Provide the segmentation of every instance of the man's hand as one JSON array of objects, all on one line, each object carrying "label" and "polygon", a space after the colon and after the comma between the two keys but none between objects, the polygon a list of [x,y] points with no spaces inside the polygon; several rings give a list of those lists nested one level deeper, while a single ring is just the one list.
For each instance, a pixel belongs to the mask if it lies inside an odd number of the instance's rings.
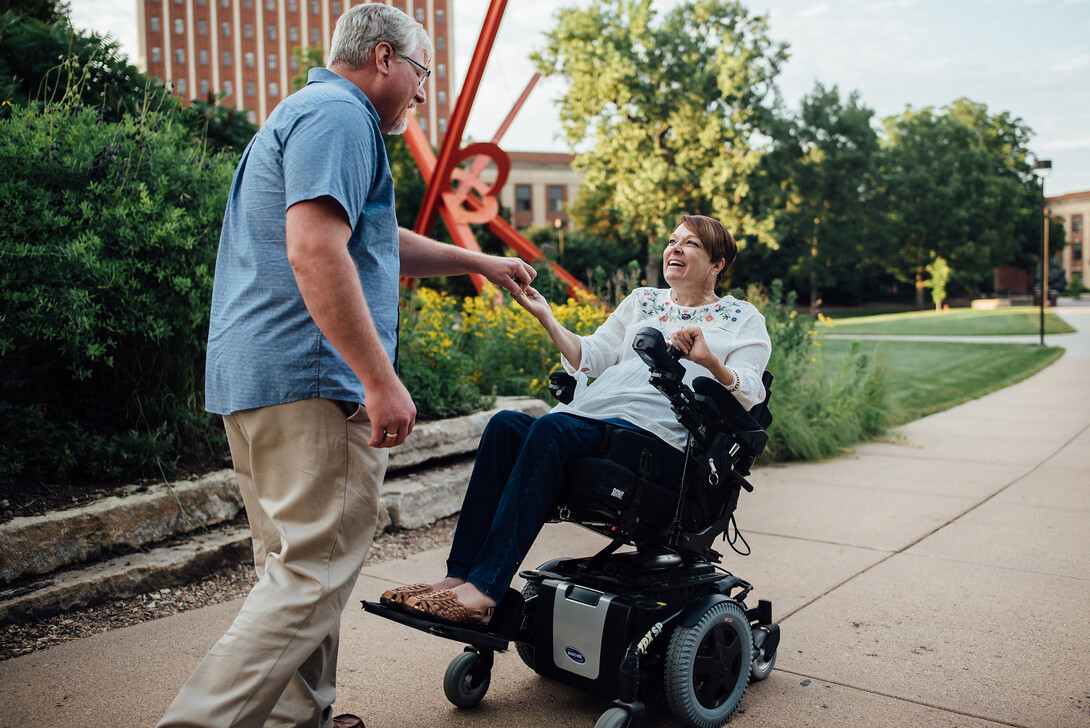
[{"label": "man's hand", "polygon": [[480,263],[480,274],[495,285],[509,292],[517,301],[517,295],[527,290],[532,282],[536,277],[536,272],[530,265],[518,258],[495,256],[489,256]]},{"label": "man's hand", "polygon": [[366,388],[366,410],[372,426],[372,434],[368,444],[376,448],[388,448],[402,444],[413,430],[417,411],[409,392],[396,377],[380,386],[371,385]]}]

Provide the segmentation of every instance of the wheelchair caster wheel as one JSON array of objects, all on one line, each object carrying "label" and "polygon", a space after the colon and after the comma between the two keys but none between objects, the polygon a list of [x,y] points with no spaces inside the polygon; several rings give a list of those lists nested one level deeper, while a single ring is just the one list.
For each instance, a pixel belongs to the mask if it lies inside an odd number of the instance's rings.
[{"label": "wheelchair caster wheel", "polygon": [[490,685],[492,656],[490,652],[485,656],[470,648],[452,660],[445,672],[443,686],[446,697],[454,705],[461,708],[475,707],[482,700]]},{"label": "wheelchair caster wheel", "polygon": [[613,707],[602,714],[596,722],[594,728],[629,728],[630,715],[628,711],[623,708]]},{"label": "wheelchair caster wheel", "polygon": [[776,662],[777,651],[774,647],[769,654],[764,648],[770,633],[766,629],[754,628],[752,632],[754,645],[754,655],[751,670],[751,681],[756,682],[766,679],[772,671]]}]

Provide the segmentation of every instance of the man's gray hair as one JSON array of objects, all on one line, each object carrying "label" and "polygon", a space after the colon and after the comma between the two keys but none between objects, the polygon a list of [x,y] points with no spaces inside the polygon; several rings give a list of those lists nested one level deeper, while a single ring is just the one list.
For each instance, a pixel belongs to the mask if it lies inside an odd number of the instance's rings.
[{"label": "man's gray hair", "polygon": [[424,65],[430,65],[433,52],[431,40],[422,26],[402,11],[377,1],[351,7],[338,19],[332,38],[327,65],[342,64],[353,70],[359,70],[363,68],[372,52],[379,43],[388,42],[396,53],[407,56],[411,55],[422,46],[424,53]]}]

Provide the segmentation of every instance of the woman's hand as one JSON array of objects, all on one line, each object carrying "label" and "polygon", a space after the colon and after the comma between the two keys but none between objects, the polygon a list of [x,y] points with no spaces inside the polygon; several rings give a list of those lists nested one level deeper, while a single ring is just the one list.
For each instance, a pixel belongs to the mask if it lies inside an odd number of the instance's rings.
[{"label": "woman's hand", "polygon": [[537,319],[543,323],[552,315],[551,307],[546,299],[535,289],[527,284],[521,291],[512,294],[512,298]]},{"label": "woman's hand", "polygon": [[682,328],[670,335],[669,342],[673,347],[681,351],[684,356],[694,362],[701,365],[710,370],[715,371],[714,365],[719,361],[708,347],[703,330],[696,325]]},{"label": "woman's hand", "polygon": [[681,351],[684,357],[708,369],[717,380],[731,391],[737,388],[737,375],[734,370],[726,366],[724,362],[720,361],[708,346],[702,329],[697,326],[690,326],[678,330],[669,337],[670,344],[675,348]]}]

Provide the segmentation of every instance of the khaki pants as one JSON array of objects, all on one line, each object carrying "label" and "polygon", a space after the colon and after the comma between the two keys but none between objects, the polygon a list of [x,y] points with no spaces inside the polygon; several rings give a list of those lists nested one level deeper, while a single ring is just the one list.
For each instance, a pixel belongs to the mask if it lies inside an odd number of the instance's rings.
[{"label": "khaki pants", "polygon": [[320,399],[307,400],[239,412],[224,418],[235,469],[251,528],[258,580],[231,627],[200,663],[160,721],[159,728],[277,727],[322,728],[332,724],[330,707],[335,699],[335,678],[340,617],[370,547],[377,522],[379,492],[388,461],[388,451],[367,446],[372,431],[363,406]]}]

